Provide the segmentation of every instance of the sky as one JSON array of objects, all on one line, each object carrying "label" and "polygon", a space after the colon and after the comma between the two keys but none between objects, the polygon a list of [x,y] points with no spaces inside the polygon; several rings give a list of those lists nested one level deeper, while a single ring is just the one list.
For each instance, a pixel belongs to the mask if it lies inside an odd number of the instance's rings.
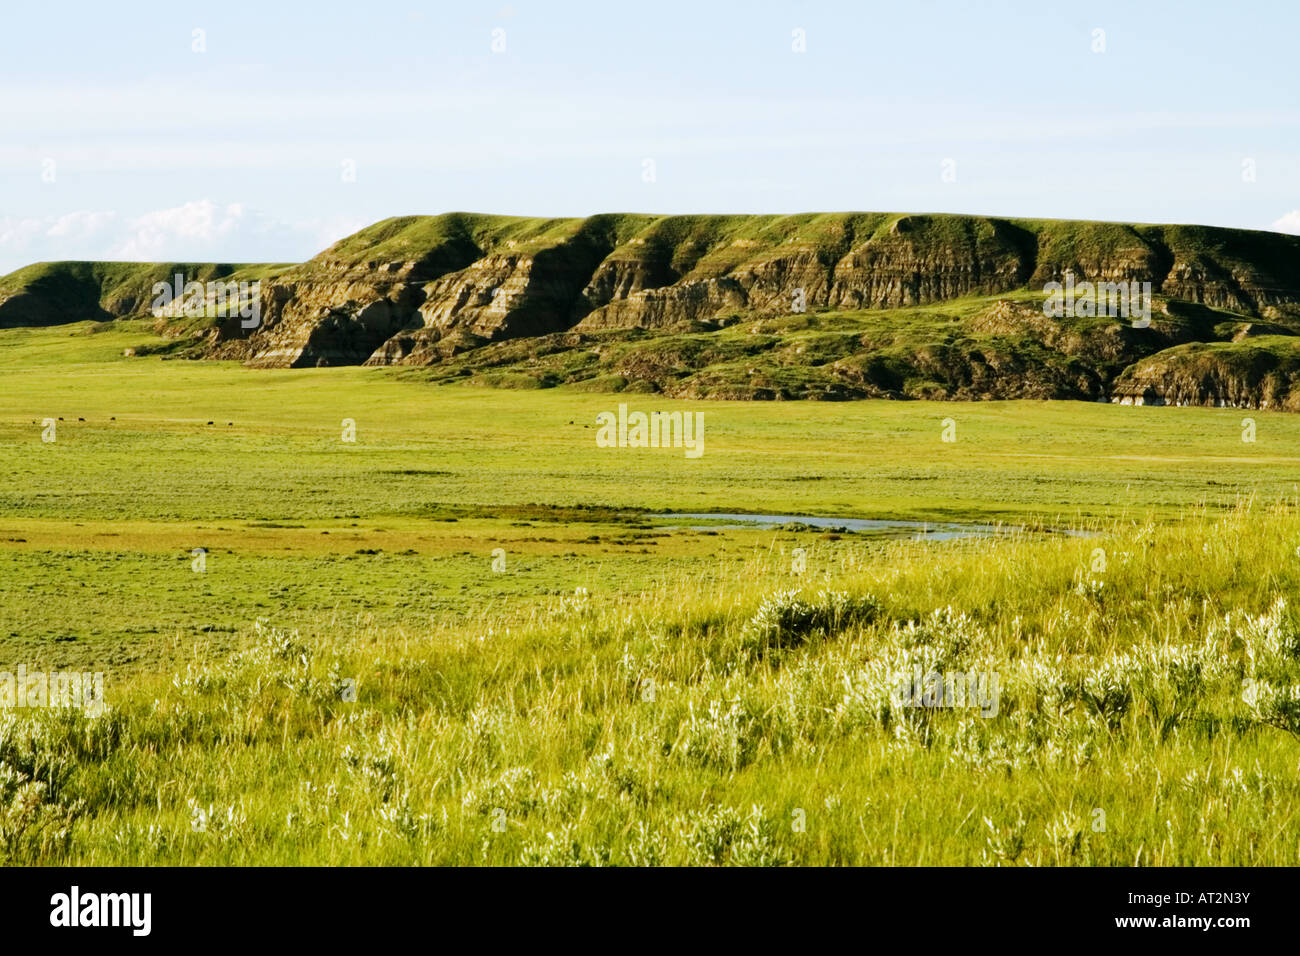
[{"label": "sky", "polygon": [[580,217],[598,212],[765,213],[865,210],[1197,223],[1300,233],[1300,3],[1286,2],[894,2],[803,0],[724,2],[330,2],[98,2],[8,5],[0,45],[0,274],[41,259],[300,262],[356,229],[388,216],[461,211]]}]

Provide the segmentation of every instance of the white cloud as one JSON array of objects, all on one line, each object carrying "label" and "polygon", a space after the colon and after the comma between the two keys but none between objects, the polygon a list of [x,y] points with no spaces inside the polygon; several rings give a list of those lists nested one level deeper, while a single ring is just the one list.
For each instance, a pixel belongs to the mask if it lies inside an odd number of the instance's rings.
[{"label": "white cloud", "polygon": [[111,212],[79,211],[59,216],[45,232],[46,236],[67,241],[89,240],[102,233],[111,226],[117,214]]},{"label": "white cloud", "polygon": [[[153,211],[128,220],[124,233],[109,251],[109,258],[151,261],[163,259],[192,258],[187,250],[199,251],[222,247],[242,231],[250,220],[241,204],[232,204],[222,207],[210,200],[188,202],[178,207]],[[169,254],[175,250],[186,250],[187,254],[179,256]]]},{"label": "white cloud", "polygon": [[33,238],[39,235],[45,227],[39,218],[18,218],[2,217],[0,221],[0,251],[7,249],[21,249],[26,248]]},{"label": "white cloud", "polygon": [[48,217],[0,217],[0,276],[35,261],[74,259],[155,261],[290,262],[306,260],[340,238],[369,223],[354,217],[339,217],[292,222],[281,220],[239,203],[221,204],[209,199],[190,201],[179,206],[127,216],[113,210],[84,210]]},{"label": "white cloud", "polygon": [[1287,213],[1272,223],[1270,228],[1274,231],[1300,235],[1300,208]]}]

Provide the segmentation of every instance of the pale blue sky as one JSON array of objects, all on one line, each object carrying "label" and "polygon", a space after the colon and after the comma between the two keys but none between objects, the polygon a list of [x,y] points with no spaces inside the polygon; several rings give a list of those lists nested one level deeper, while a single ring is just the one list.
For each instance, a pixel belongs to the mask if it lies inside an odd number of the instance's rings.
[{"label": "pale blue sky", "polygon": [[[0,273],[42,258],[301,260],[361,225],[392,215],[467,210],[535,215],[582,215],[604,211],[667,212],[929,211],[1211,224],[1300,232],[1300,4],[1183,2],[859,3],[801,0],[707,3],[370,2],[281,4],[221,2],[10,4],[0,42]],[[792,50],[795,29],[806,31],[806,53]],[[193,51],[195,29],[203,29],[206,52]],[[504,30],[504,52],[491,49],[497,29]],[[1104,30],[1105,52],[1093,52],[1097,29]],[[355,162],[355,182],[343,181],[347,160]],[[654,161],[654,182],[644,181],[646,159]],[[950,158],[956,182],[941,176]]]}]

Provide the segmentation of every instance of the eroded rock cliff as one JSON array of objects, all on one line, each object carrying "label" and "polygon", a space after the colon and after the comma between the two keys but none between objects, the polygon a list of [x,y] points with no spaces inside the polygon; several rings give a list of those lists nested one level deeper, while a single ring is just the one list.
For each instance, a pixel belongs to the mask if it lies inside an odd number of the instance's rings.
[{"label": "eroded rock cliff", "polygon": [[[727,397],[847,397],[878,394],[943,397],[1078,397],[1289,406],[1289,372],[1252,374],[1250,364],[1174,351],[1197,342],[1250,344],[1271,335],[1277,355],[1300,343],[1300,315],[1300,236],[1199,227],[871,213],[746,216],[598,215],[579,220],[452,214],[386,220],[348,237],[302,265],[277,267],[60,263],[39,265],[0,279],[0,326],[147,315],[149,285],[180,268],[191,277],[240,275],[261,280],[258,325],[218,318],[168,329],[195,334],[194,353],[264,368],[341,365],[424,366],[461,377],[503,372],[544,384],[565,381]],[[956,318],[928,313],[935,334],[903,336],[877,331],[852,336],[811,334],[795,343],[758,347],[764,335],[740,341],[737,325],[790,317],[923,309],[980,296],[1008,299],[966,311],[960,336],[941,331]],[[1133,330],[1122,320],[1063,322],[1045,317],[1037,307],[1044,284],[1069,277],[1075,282],[1149,282],[1160,313],[1149,329]],[[805,382],[762,370],[744,357],[760,354],[785,369],[803,369]],[[712,344],[660,341],[649,347],[640,337],[705,336],[731,330]]]}]

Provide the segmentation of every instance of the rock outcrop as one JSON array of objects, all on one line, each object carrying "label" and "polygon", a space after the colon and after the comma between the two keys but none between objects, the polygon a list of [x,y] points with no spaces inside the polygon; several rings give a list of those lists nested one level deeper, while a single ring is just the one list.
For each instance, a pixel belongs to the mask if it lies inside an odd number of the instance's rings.
[{"label": "rock outcrop", "polygon": [[1300,411],[1300,340],[1293,336],[1281,337],[1263,336],[1236,343],[1194,343],[1166,350],[1138,362],[1123,371],[1113,387],[1111,401],[1123,404],[1221,407]]},{"label": "rock outcrop", "polygon": [[[251,363],[262,366],[327,363],[431,364],[486,343],[564,331],[665,330],[745,316],[772,316],[805,311],[879,309],[929,305],[972,294],[994,294],[1036,286],[1071,273],[1077,282],[1149,282],[1158,294],[1258,318],[1300,316],[1300,240],[1278,235],[1194,227],[1130,226],[1100,223],[1028,222],[961,216],[853,214],[775,217],[683,217],[599,216],[584,220],[525,220],[452,214],[434,220],[399,220],[407,254],[416,249],[425,261],[378,259],[355,236],[270,285],[266,330],[253,340]],[[436,238],[420,248],[422,231]]]},{"label": "rock outcrop", "polygon": [[[276,267],[59,263],[34,266],[0,279],[0,327],[147,315],[150,285],[181,269],[188,278],[254,276],[260,280],[260,322],[254,329],[225,317],[172,325],[169,332],[193,335],[197,355],[240,360],[259,368],[346,365],[451,367],[460,375],[539,362],[539,355],[578,349],[567,368],[593,367],[594,380],[691,394],[717,386],[715,394],[755,397],[805,394],[805,385],[752,384],[763,376],[728,367],[687,383],[685,377],[714,362],[742,362],[732,345],[718,349],[613,349],[611,343],[643,336],[692,335],[782,317],[930,307],[972,295],[1009,297],[970,319],[962,338],[905,345],[873,337],[819,341],[815,367],[808,354],[771,351],[782,363],[819,368],[817,394],[963,397],[1070,396],[1136,401],[1284,404],[1285,378],[1246,377],[1238,360],[1216,372],[1180,354],[1154,365],[1154,354],[1202,341],[1247,344],[1300,332],[1300,236],[1199,227],[869,213],[748,216],[600,215],[578,220],[451,214],[386,220],[341,241],[303,265]],[[1034,291],[1068,276],[1076,283],[1149,282],[1162,311],[1140,336],[1121,321],[1059,323],[1034,308]]]}]

